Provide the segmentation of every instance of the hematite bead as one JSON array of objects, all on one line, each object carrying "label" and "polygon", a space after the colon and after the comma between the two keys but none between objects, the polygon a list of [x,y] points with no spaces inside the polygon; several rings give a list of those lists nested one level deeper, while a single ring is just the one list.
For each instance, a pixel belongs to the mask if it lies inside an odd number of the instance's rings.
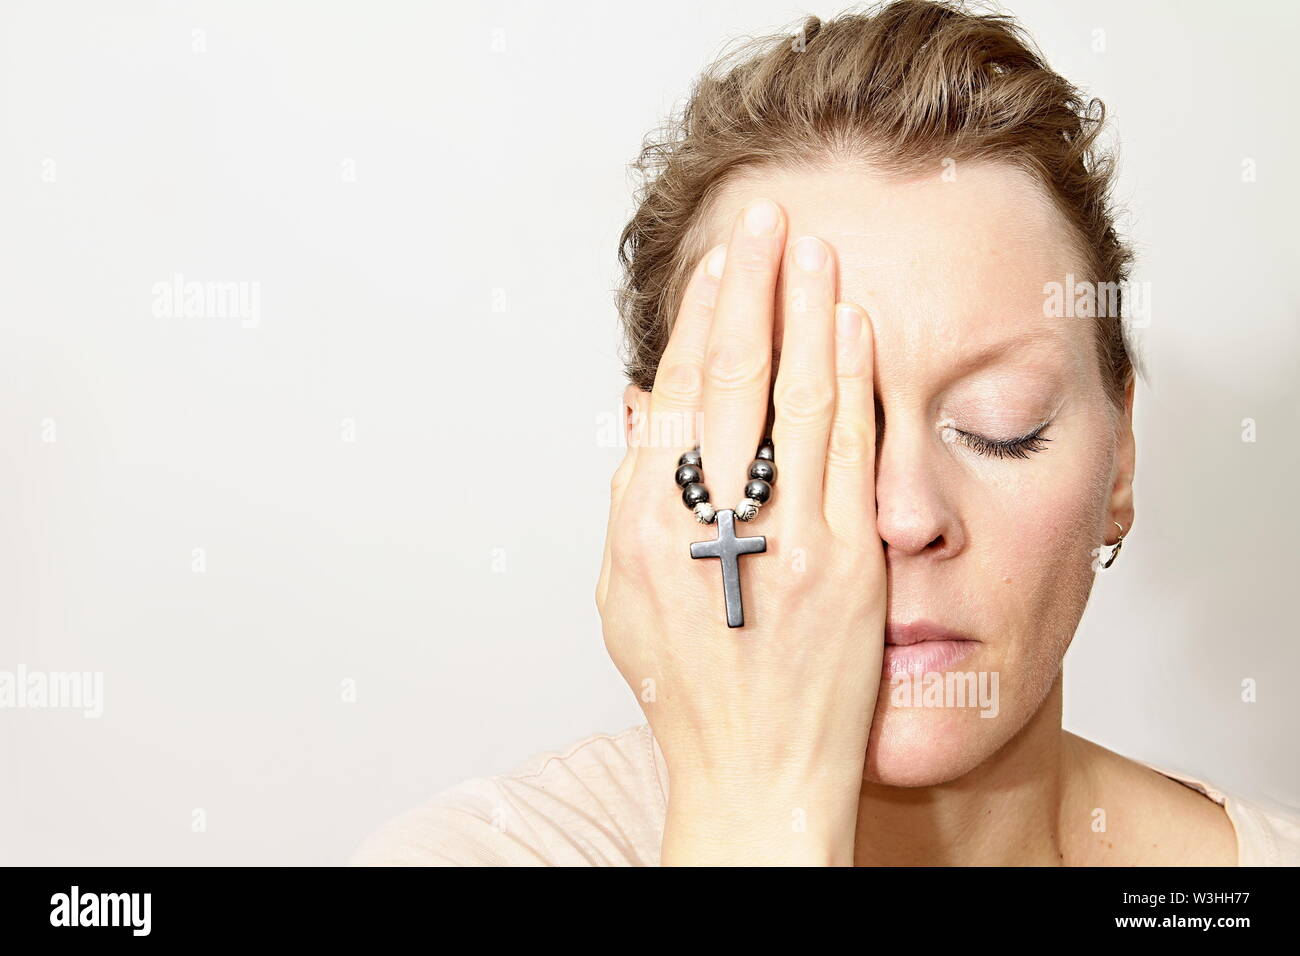
[{"label": "hematite bead", "polygon": [[690,483],[683,489],[682,498],[687,508],[694,510],[695,505],[709,500],[709,493],[706,487],[700,483]]},{"label": "hematite bead", "polygon": [[698,467],[702,467],[702,460],[700,452],[697,448],[683,454],[679,459],[678,466],[690,464]]},{"label": "hematite bead", "polygon": [[771,440],[765,440],[758,450],[756,457],[758,459],[770,461],[774,460],[774,449]]},{"label": "hematite bead", "polygon": [[772,493],[772,487],[767,481],[760,479],[752,479],[745,484],[744,491],[744,496],[759,502],[764,503],[768,501]]},{"label": "hematite bead", "polygon": [[773,461],[764,459],[755,459],[750,465],[748,473],[749,478],[764,480],[770,484],[775,482],[777,473],[775,465]]},{"label": "hematite bead", "polygon": [[702,470],[696,465],[687,463],[680,465],[675,474],[675,480],[678,485],[684,487],[689,484],[701,482],[703,479]]}]

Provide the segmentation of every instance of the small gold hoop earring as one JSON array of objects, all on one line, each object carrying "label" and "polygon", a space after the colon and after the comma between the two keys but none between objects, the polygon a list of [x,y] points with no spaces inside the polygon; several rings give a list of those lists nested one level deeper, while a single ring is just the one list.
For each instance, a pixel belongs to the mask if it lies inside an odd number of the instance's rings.
[{"label": "small gold hoop earring", "polygon": [[1113,521],[1119,529],[1119,535],[1108,558],[1102,566],[1102,569],[1109,569],[1115,561],[1121,550],[1124,538],[1124,527],[1117,521]]}]

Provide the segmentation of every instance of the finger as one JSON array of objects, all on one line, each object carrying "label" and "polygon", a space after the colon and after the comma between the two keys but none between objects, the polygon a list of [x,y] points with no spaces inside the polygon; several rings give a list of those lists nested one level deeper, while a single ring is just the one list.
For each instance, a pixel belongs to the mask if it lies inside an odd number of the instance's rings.
[{"label": "finger", "polygon": [[824,513],[831,530],[856,538],[876,530],[875,478],[876,424],[874,393],[873,327],[864,310],[851,303],[840,303],[836,309],[835,409],[826,461]]},{"label": "finger", "polygon": [[641,443],[639,435],[644,430],[649,402],[649,394],[635,388],[632,395],[631,426],[626,453],[612,477],[610,487],[610,504],[601,567],[596,588],[596,602],[598,609],[603,609],[608,587],[611,558],[611,544],[614,537],[618,517],[631,477],[634,472],[638,450]]},{"label": "finger", "polygon": [[822,497],[826,455],[835,402],[834,367],[834,313],[836,268],[829,246],[815,237],[805,236],[793,243],[786,258],[782,340],[777,378],[773,393],[774,418],[773,437],[783,510],[803,516],[823,514]]},{"label": "finger", "polygon": [[671,482],[680,454],[699,445],[705,352],[727,254],[727,246],[719,245],[712,249],[697,263],[685,290],[668,342],[660,358],[653,386],[647,402],[647,419],[631,484],[649,500],[658,501],[664,493],[676,487]]},{"label": "finger", "polygon": [[786,229],[783,211],[769,199],[752,201],[736,219],[728,246],[728,254],[706,350],[701,445],[705,480],[716,508],[733,508],[742,499],[749,466],[761,441],[766,421],[771,378],[774,299]]}]

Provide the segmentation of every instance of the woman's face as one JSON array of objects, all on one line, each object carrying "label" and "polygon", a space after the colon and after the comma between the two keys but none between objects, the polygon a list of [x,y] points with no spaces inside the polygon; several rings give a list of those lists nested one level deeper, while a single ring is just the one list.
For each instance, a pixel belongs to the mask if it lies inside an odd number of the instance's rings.
[{"label": "woman's face", "polygon": [[[927,622],[972,639],[960,659],[924,662],[924,654],[888,650],[865,769],[868,781],[918,787],[954,779],[986,760],[1028,723],[1051,690],[1091,589],[1095,548],[1115,537],[1114,519],[1131,528],[1132,436],[1128,416],[1106,398],[1093,340],[1093,318],[1045,308],[1047,286],[1084,277],[1083,260],[1072,247],[1065,222],[1032,179],[1007,165],[959,164],[907,182],[889,181],[862,170],[837,168],[818,173],[768,170],[735,179],[720,195],[707,220],[709,245],[726,240],[727,226],[746,202],[761,195],[781,203],[789,219],[789,241],[808,233],[828,241],[838,255],[839,298],[863,305],[874,323],[879,434],[876,486],[879,535],[886,548],[890,628]],[[985,699],[963,701],[907,672],[915,668],[968,674]],[[1030,435],[1045,422],[1036,443],[994,446]],[[776,348],[783,323],[778,304]]]}]

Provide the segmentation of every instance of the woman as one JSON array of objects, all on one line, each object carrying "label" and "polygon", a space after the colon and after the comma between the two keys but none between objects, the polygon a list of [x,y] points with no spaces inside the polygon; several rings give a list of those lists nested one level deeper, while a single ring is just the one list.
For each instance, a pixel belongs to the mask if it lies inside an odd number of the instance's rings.
[{"label": "woman", "polygon": [[1127,759],[1062,730],[1062,664],[1098,571],[1112,564],[1134,524],[1134,375],[1121,320],[1130,253],[1117,237],[1107,201],[1112,167],[1095,146],[1101,111],[1048,68],[1011,21],[910,0],[865,15],[807,21],[800,36],[762,40],[699,82],[673,136],[642,153],[649,183],[623,236],[629,452],[614,478],[606,550],[596,594],[609,653],[641,703],[649,725],[588,740],[501,777],[467,782],[384,828],[355,857],[361,863],[542,864],[1250,864],[1300,862],[1300,823]]}]

